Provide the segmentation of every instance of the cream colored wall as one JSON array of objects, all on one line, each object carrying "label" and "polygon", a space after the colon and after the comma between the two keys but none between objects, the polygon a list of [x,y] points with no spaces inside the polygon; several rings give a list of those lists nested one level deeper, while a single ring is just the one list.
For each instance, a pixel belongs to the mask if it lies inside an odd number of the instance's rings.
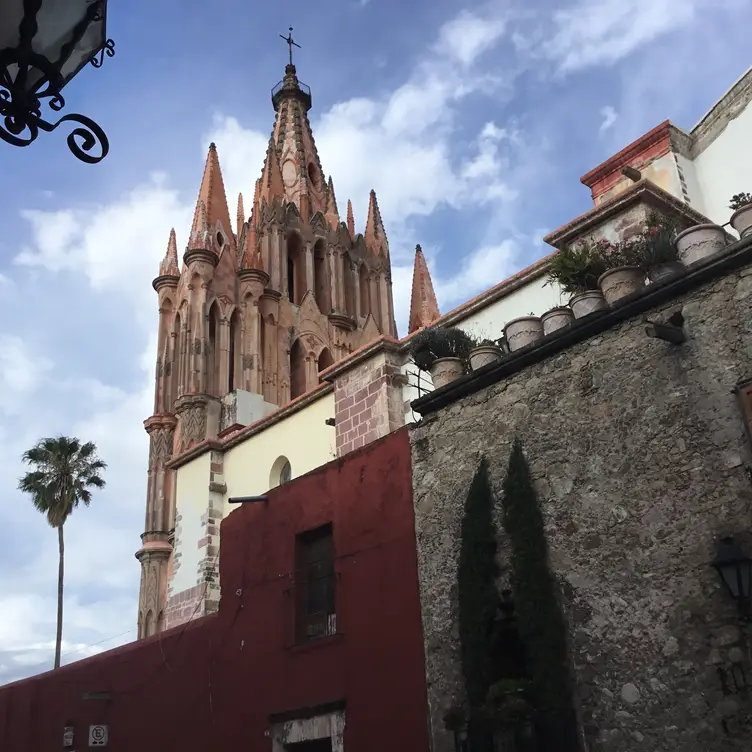
[{"label": "cream colored wall", "polygon": [[209,493],[210,463],[211,452],[207,452],[177,469],[176,502],[177,513],[180,517],[178,523],[180,529],[175,554],[180,553],[179,565],[173,575],[170,584],[171,591],[175,593],[194,587],[197,583],[197,570],[200,558],[204,553],[198,549],[198,542],[203,537],[205,529],[200,517],[207,511]]},{"label": "cream colored wall", "polygon": [[[263,494],[275,484],[270,482],[270,472],[281,455],[289,460],[291,467],[291,479],[300,476],[336,458],[335,427],[326,425],[325,420],[335,417],[333,392],[329,392],[314,402],[225,452],[224,457],[224,475],[227,491],[225,498]],[[235,505],[225,505],[225,514],[233,510]]]},{"label": "cream colored wall", "polygon": [[690,205],[696,210],[703,214],[706,214],[704,199],[701,186],[698,177],[695,163],[680,154],[675,154],[676,160],[683,173],[687,187]]},{"label": "cream colored wall", "polygon": [[[563,295],[557,285],[545,285],[548,276],[544,274],[485,307],[475,312],[455,325],[479,339],[486,338],[495,340],[502,336],[505,324],[515,318],[532,314],[539,316],[551,308],[561,305],[566,305],[569,296]],[[430,375],[424,372],[420,373],[420,392],[418,386],[417,367],[407,359],[401,371],[408,377],[408,382],[403,388],[403,402],[405,406],[405,421],[409,423],[415,420],[409,406],[411,401],[432,390]]]},{"label": "cream colored wall", "polygon": [[695,157],[694,163],[704,202],[706,215],[716,223],[721,224],[728,222],[732,213],[728,206],[730,198],[735,194],[741,192],[752,192],[752,105],[749,105],[734,119],[729,122],[726,127],[704,151]]}]

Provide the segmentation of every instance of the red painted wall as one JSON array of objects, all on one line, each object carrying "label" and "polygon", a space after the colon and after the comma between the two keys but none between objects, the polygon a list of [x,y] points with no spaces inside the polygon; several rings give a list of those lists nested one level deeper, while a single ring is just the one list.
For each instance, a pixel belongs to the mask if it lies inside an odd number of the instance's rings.
[{"label": "red painted wall", "polygon": [[[207,752],[263,752],[271,749],[269,716],[344,699],[346,710],[345,750],[356,752],[427,752],[427,711],[412,501],[410,451],[405,428],[269,493],[269,503],[246,504],[223,521],[220,564],[222,596],[218,613],[159,635],[0,689],[0,751],[5,752],[61,752],[63,726],[75,726],[75,750],[88,749],[88,724],[105,723],[110,726],[109,752]],[[293,646],[293,578],[295,534],[332,522],[337,570],[337,634],[306,646]],[[84,700],[84,693],[109,691],[111,700]]]}]

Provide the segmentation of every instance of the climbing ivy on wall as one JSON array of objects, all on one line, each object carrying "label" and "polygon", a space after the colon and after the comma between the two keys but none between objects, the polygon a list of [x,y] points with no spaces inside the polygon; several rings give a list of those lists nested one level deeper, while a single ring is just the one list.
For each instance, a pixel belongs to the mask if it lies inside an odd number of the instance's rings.
[{"label": "climbing ivy on wall", "polygon": [[558,752],[576,752],[579,748],[577,724],[572,702],[572,684],[568,658],[566,622],[557,596],[557,586],[549,567],[543,518],[521,442],[517,438],[513,445],[503,486],[503,523],[511,545],[512,587],[518,629],[527,649],[533,694],[538,715],[537,725],[542,749],[554,749]]},{"label": "climbing ivy on wall", "polygon": [[483,749],[485,742],[476,711],[483,705],[489,688],[495,678],[495,668],[491,659],[494,652],[494,636],[492,628],[498,602],[496,580],[499,574],[495,557],[497,548],[495,528],[492,515],[494,503],[489,476],[487,459],[483,458],[474,476],[465,504],[461,530],[461,544],[458,568],[459,626],[462,670],[470,713],[468,730],[472,749]]}]

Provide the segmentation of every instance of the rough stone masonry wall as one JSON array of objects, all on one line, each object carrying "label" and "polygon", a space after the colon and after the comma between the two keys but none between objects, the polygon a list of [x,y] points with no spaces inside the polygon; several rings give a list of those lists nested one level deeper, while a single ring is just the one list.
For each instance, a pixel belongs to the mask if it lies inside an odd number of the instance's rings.
[{"label": "rough stone masonry wall", "polygon": [[378,439],[404,425],[402,398],[401,360],[399,354],[388,351],[380,351],[335,378],[335,426],[337,455],[341,456]]},{"label": "rough stone masonry wall", "polygon": [[[577,703],[590,750],[708,752],[751,749],[750,701],[741,695],[723,697],[718,671],[740,647],[740,629],[733,604],[721,590],[710,564],[718,536],[751,530],[752,485],[745,471],[748,454],[742,419],[732,390],[737,381],[752,374],[752,267],[707,285],[644,317],[634,318],[437,412],[411,431],[417,540],[430,710],[436,752],[453,751],[451,734],[443,730],[442,713],[453,700],[462,698],[458,639],[456,578],[462,510],[471,479],[482,454],[488,456],[497,503],[497,527],[501,531],[500,491],[514,435],[522,440],[544,510],[552,567],[561,583],[577,686]],[[675,346],[645,336],[645,318],[660,320],[682,308],[689,341]],[[500,558],[503,568],[508,544],[500,531]],[[747,654],[747,677],[752,677]],[[729,735],[721,727],[725,717]]]}]

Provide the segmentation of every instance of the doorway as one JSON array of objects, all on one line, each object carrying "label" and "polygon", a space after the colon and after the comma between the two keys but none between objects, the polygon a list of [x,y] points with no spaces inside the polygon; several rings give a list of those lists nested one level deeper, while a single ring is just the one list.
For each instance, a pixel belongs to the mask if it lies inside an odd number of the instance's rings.
[{"label": "doorway", "polygon": [[327,738],[306,741],[285,745],[285,750],[292,752],[332,752],[331,738],[327,737]]}]

